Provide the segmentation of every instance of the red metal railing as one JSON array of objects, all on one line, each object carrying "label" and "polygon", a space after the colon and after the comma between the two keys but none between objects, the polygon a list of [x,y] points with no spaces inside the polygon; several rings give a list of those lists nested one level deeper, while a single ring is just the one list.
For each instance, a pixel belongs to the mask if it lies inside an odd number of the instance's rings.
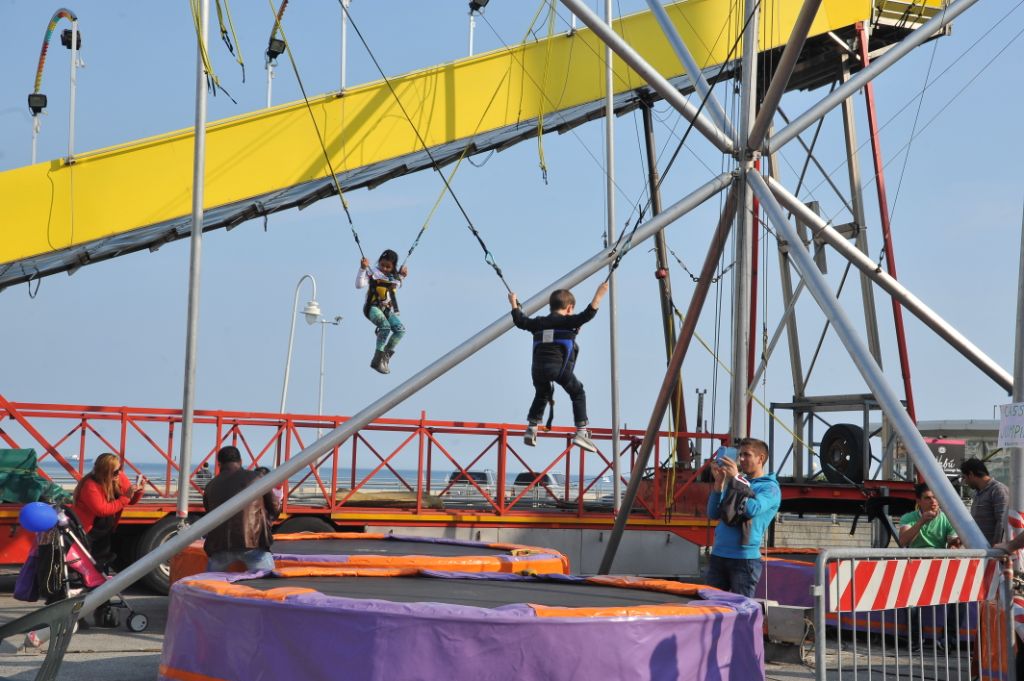
[{"label": "red metal railing", "polygon": [[[600,451],[593,454],[572,446],[573,430],[559,427],[541,435],[536,449],[519,445],[525,425],[428,420],[424,412],[419,419],[378,419],[289,480],[285,511],[290,514],[361,511],[374,506],[372,492],[386,490],[408,494],[407,513],[437,513],[439,498],[448,512],[460,502],[477,513],[507,516],[522,511],[537,512],[537,506],[578,516],[610,513],[612,458],[607,449],[612,436],[609,428],[591,431]],[[36,449],[44,476],[72,481],[87,472],[87,462],[106,450],[122,457],[126,471],[148,474],[149,487],[143,504],[172,511],[178,467],[176,460],[181,411],[166,409],[25,403],[12,403],[0,396],[0,446]],[[276,466],[298,454],[320,432],[344,424],[346,417],[272,413],[196,410],[193,441],[210,443],[195,455],[196,463],[187,480],[196,503],[202,490],[195,473],[205,463],[213,464],[217,449],[229,444],[239,447],[248,466]],[[674,437],[726,441],[725,434],[662,433],[655,444],[653,470],[649,475],[654,493],[639,499],[634,511],[659,519],[665,511],[665,455]],[[643,431],[622,430],[622,470],[631,470]],[[676,471],[672,500],[679,500],[704,467]],[[537,475],[530,484],[510,486],[508,480],[523,470]],[[547,473],[564,475],[560,488],[552,489]],[[601,495],[609,497],[605,506],[596,511]]]}]

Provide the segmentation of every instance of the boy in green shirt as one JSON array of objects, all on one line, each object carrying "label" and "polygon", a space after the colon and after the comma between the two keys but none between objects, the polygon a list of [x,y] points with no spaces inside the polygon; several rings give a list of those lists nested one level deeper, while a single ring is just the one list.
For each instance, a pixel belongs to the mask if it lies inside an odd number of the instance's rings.
[{"label": "boy in green shirt", "polygon": [[937,500],[926,484],[922,483],[915,486],[915,495],[917,499],[917,510],[903,515],[899,521],[899,545],[904,548],[943,548],[959,546],[959,540],[955,530],[947,517],[939,508]]}]

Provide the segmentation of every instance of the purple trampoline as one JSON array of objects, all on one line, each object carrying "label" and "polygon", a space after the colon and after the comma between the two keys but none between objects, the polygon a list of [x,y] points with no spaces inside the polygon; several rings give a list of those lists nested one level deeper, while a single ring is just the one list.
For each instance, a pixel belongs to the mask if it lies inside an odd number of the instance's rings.
[{"label": "purple trampoline", "polygon": [[443,679],[482,681],[541,679],[548,681],[618,679],[748,681],[764,677],[761,608],[751,600],[704,586],[627,577],[525,576],[491,573],[459,573],[418,570],[316,567],[283,569],[271,574],[206,574],[182,580],[173,586],[159,679],[163,681],[345,678],[376,681]]}]

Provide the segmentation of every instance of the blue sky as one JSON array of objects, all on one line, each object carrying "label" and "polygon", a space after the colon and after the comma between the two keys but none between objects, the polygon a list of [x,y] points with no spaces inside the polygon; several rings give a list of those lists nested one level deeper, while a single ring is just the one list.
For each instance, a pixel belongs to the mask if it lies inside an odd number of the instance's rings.
[{"label": "blue sky", "polygon": [[[925,46],[876,81],[900,279],[1008,370],[1012,362],[1022,198],[1020,114],[1021,5],[988,0],[957,19],[951,36]],[[209,409],[274,411],[279,401],[292,296],[301,275],[316,276],[323,313],[345,319],[327,330],[325,412],[350,415],[508,310],[504,290],[482,258],[453,202],[446,198],[414,257],[402,299],[406,336],[386,378],[369,369],[373,332],[361,315],[362,294],[352,288],[359,257],[338,204],[333,198],[304,210],[272,215],[266,232],[260,220],[205,236],[196,406]],[[43,280],[35,300],[20,286],[0,293],[7,349],[0,360],[1,394],[14,401],[181,407],[188,244],[183,241]],[[600,249],[604,230],[603,122],[592,122],[564,135],[544,136],[549,182],[542,180],[534,141],[461,168],[453,186],[517,292],[525,298]],[[194,42],[187,2],[77,1],[87,67],[80,71],[75,145],[80,152],[192,125],[194,106]],[[511,333],[396,409],[392,415],[520,423],[531,396],[529,338]],[[389,76],[466,55],[466,3],[354,0],[351,12]],[[619,271],[620,384],[623,424],[644,427],[665,365],[652,253],[645,246],[628,255]],[[1008,401],[1004,392],[912,318],[906,322],[920,419],[992,418],[993,405]],[[6,47],[0,78],[0,171],[29,163],[31,121],[25,104],[51,6],[25,0],[0,0]],[[390,247],[404,253],[442,188],[436,174],[425,172],[347,195],[368,254]],[[262,53],[272,24],[271,9],[258,1],[231,7],[247,64],[246,82],[219,40],[210,41],[215,68],[237,104],[222,95],[210,98],[210,120],[259,109],[266,96]],[[310,94],[338,89],[340,14],[335,2],[291,3],[284,23]],[[582,334],[578,373],[586,386],[594,425],[610,425],[607,306]],[[617,225],[645,195],[639,116],[616,119]],[[68,52],[53,46],[42,85],[50,101],[39,144],[40,160],[66,154]],[[539,3],[493,0],[476,30],[477,52],[520,40]],[[320,333],[298,322],[288,409],[315,413]],[[696,136],[663,185],[664,202],[674,201],[720,171],[721,157]],[[833,335],[828,335],[808,390],[810,394],[865,393],[864,385]],[[717,430],[726,428],[728,380],[701,347],[692,348],[685,368],[688,411],[694,413],[696,388],[715,392]],[[668,230],[669,244],[694,272],[700,265],[719,205],[713,201]],[[845,191],[847,187],[839,112],[829,115],[818,146],[822,162]],[[771,335],[781,312],[775,243],[769,238],[760,313]],[[760,390],[767,401],[789,401],[793,390],[783,341]],[[877,296],[886,375],[898,385],[899,371],[888,299]],[[679,116],[662,103],[656,109],[658,143],[666,160],[683,128]],[[806,365],[824,320],[808,297],[798,305]],[[355,36],[349,44],[348,82],[355,85],[378,76]],[[825,215],[847,220],[819,174],[812,172],[800,197],[821,200]],[[296,81],[283,61],[273,88],[276,104],[299,98]],[[722,279],[721,356],[727,364],[731,276]],[[872,252],[881,247],[877,204],[870,186],[865,196]],[[787,94],[782,106],[792,118],[824,92]],[[785,149],[782,173],[790,188],[803,158],[793,144]],[[905,172],[901,172],[926,72],[933,78],[953,64],[924,94]],[[685,309],[693,283],[673,265],[676,304]],[[711,344],[717,334],[712,297],[697,330]],[[862,319],[853,277],[842,298],[854,319]],[[860,141],[868,140],[862,96],[856,100]],[[765,435],[767,418],[755,407],[752,431]],[[617,14],[640,10],[645,2],[617,2]],[[872,177],[867,147],[861,150],[861,177]],[[568,400],[559,399],[558,422],[570,423]],[[578,287],[577,298],[589,300],[597,278]],[[829,278],[837,282],[842,265],[832,256]],[[729,106],[732,90],[723,84],[715,90]]]}]

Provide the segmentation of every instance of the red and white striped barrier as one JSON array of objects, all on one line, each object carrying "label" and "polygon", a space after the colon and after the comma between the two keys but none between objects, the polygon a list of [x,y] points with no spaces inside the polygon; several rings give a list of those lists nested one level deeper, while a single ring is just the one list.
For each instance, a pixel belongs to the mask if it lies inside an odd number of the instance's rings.
[{"label": "red and white striped barrier", "polygon": [[830,612],[863,612],[922,606],[990,600],[994,600],[998,593],[999,560],[980,558],[958,559],[922,559],[842,560],[828,564],[828,607]]},{"label": "red and white striped barrier", "polygon": [[[1021,512],[1010,509],[1008,512],[1007,522],[1009,530],[1007,537],[1011,539],[1024,532],[1024,516]],[[1024,551],[1018,550],[1012,554],[1015,569],[1018,573],[1024,571]]]}]

